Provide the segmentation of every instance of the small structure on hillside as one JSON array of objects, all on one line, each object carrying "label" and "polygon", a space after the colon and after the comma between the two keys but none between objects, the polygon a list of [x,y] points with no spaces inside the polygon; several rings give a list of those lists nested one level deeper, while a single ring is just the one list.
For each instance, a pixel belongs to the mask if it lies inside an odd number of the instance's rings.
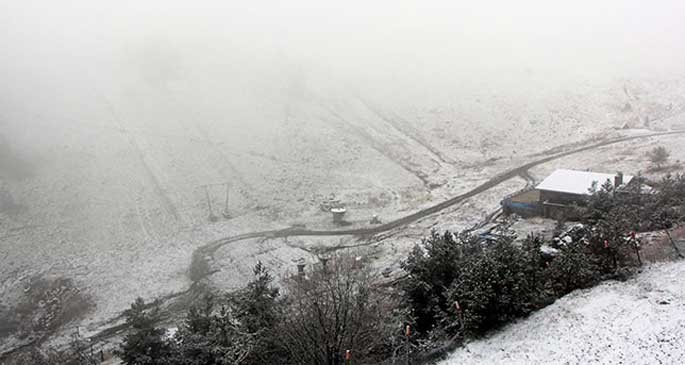
[{"label": "small structure on hillside", "polygon": [[515,213],[525,217],[540,216],[556,219],[573,219],[573,206],[583,204],[591,194],[591,189],[594,185],[598,188],[608,181],[618,190],[623,189],[634,181],[631,175],[599,173],[595,172],[559,169],[551,174],[533,189],[528,189],[506,197],[501,203],[505,214]]},{"label": "small structure on hillside", "polygon": [[347,210],[343,207],[337,207],[335,208],[331,208],[330,211],[332,213],[333,217],[333,222],[336,224],[340,225],[344,223],[344,216]]},{"label": "small structure on hillside", "polygon": [[327,254],[319,254],[321,255],[317,255],[320,262],[324,271],[326,271],[328,262],[331,260],[331,256]]},{"label": "small structure on hillside", "polygon": [[292,260],[295,264],[297,268],[297,275],[302,277],[305,276],[305,270],[306,262],[304,258],[300,258]]},{"label": "small structure on hillside", "polygon": [[373,225],[383,224],[382,223],[380,219],[377,214],[374,214],[371,219],[369,223]]},{"label": "small structure on hillside", "polygon": [[320,208],[323,212],[327,212],[334,208],[338,208],[343,206],[343,205],[340,199],[335,198],[335,195],[331,195],[325,200],[320,203]]}]

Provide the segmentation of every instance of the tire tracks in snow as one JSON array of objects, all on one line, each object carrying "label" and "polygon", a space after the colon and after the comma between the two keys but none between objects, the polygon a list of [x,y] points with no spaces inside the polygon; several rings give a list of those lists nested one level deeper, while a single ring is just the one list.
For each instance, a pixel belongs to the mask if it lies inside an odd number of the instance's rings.
[{"label": "tire tracks in snow", "polygon": [[112,120],[116,125],[117,129],[123,134],[140,162],[148,181],[150,181],[153,187],[154,192],[159,198],[164,208],[171,217],[173,217],[176,222],[183,222],[175,206],[165,190],[163,188],[158,178],[150,166],[146,159],[146,156],[134,134],[129,132],[122,119],[116,111],[110,101],[102,95],[96,90],[94,90],[95,92],[106,106],[111,116]]},{"label": "tire tracks in snow", "polygon": [[234,179],[238,181],[241,186],[240,192],[246,196],[248,200],[252,199],[250,191],[254,191],[253,186],[249,183],[247,181],[234,165],[231,163],[230,159],[222,149],[220,145],[215,142],[205,128],[196,122],[192,121],[191,124],[208,146],[207,147],[217,155],[230,172],[230,174],[226,174],[223,168],[220,168],[220,174],[226,178],[229,178],[225,175],[230,175],[230,179]]},{"label": "tire tracks in snow", "polygon": [[[179,126],[187,131],[189,136],[196,134],[200,138],[191,138],[190,141],[199,143],[206,148],[208,157],[213,153],[216,157],[213,161],[218,159],[220,163],[219,167],[212,163],[213,167],[219,171],[217,171],[221,178],[230,181],[231,185],[236,180],[240,186],[239,192],[250,202],[255,200],[253,194],[254,188],[244,177],[232,162],[230,158],[219,143],[214,140],[211,135],[204,126],[197,122],[197,118],[193,117],[188,118],[180,117],[175,119]],[[176,95],[173,91],[165,86],[166,99],[171,110],[175,109],[184,104],[181,100],[177,100]],[[179,112],[178,115],[184,115]],[[192,133],[193,129],[195,133]]]},{"label": "tire tracks in snow", "polygon": [[439,150],[426,140],[418,129],[413,127],[410,123],[396,114],[388,115],[384,113],[377,107],[373,105],[365,99],[358,98],[361,103],[378,117],[410,140],[418,144],[428,151],[440,161],[445,164],[454,165],[455,161],[446,156]]},{"label": "tire tracks in snow", "polygon": [[[411,163],[399,157],[387,148],[385,143],[380,142],[367,131],[360,127],[350,122],[332,108],[327,106],[322,107],[338,121],[332,123],[335,127],[358,137],[368,146],[389,160],[395,163],[404,170],[419,179],[428,190],[432,184],[431,184],[426,173],[418,169]],[[322,118],[322,119],[331,121],[329,118]]]},{"label": "tire tracks in snow", "polygon": [[526,181],[526,187],[525,185],[524,189],[533,188],[536,184],[536,179],[531,175],[529,170],[524,170],[519,174],[519,178],[520,177]]}]

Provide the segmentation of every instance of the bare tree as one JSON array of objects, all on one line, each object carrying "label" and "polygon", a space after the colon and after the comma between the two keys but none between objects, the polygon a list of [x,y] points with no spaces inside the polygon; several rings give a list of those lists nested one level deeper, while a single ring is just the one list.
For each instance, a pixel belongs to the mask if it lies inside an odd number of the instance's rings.
[{"label": "bare tree", "polygon": [[325,265],[319,265],[303,275],[294,276],[286,283],[288,308],[285,314],[281,330],[285,347],[287,348],[292,361],[301,364],[341,364],[344,353],[349,350],[356,361],[369,361],[381,359],[388,352],[392,330],[398,327],[391,318],[392,309],[396,307],[388,289],[379,284],[379,276],[367,266],[363,259],[337,254]]}]

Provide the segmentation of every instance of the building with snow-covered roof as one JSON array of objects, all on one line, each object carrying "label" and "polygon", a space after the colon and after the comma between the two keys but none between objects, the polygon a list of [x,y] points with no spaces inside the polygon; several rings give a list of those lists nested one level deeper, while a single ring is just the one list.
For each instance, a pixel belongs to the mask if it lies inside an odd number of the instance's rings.
[{"label": "building with snow-covered roof", "polygon": [[618,190],[630,184],[634,179],[631,175],[600,173],[596,172],[558,169],[546,178],[533,189],[529,189],[506,197],[501,203],[505,213],[514,213],[524,216],[535,216],[540,215],[550,218],[560,219],[558,218],[572,219],[572,206],[577,205],[582,205],[592,193],[592,187],[600,188],[603,184],[609,184]]},{"label": "building with snow-covered roof", "polygon": [[571,218],[571,206],[575,204],[582,204],[592,193],[592,188],[598,188],[605,184],[610,184],[616,189],[620,189],[624,187],[632,181],[633,176],[620,174],[612,174],[562,169],[558,169],[536,186],[536,190],[540,191],[539,202],[540,202],[543,216],[556,219],[565,217]]},{"label": "building with snow-covered roof", "polygon": [[631,182],[634,176],[624,175],[620,172],[616,175],[612,174],[594,172],[563,169],[558,169],[536,186],[536,190],[575,196],[584,196],[591,195],[591,189],[594,184],[598,188],[608,181],[614,187],[621,187]]}]

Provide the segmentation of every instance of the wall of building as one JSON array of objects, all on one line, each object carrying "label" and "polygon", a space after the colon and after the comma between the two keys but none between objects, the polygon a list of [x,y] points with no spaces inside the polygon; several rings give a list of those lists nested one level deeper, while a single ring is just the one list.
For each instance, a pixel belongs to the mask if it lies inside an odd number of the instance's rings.
[{"label": "wall of building", "polygon": [[567,204],[580,203],[584,202],[588,197],[584,195],[572,194],[559,192],[540,190],[540,202],[548,202],[558,204]]},{"label": "wall of building", "polygon": [[589,198],[585,195],[581,195],[541,190],[540,193],[540,199],[542,215],[548,218],[554,219],[573,220],[577,219],[575,205],[581,205]]},{"label": "wall of building", "polygon": [[513,202],[524,203],[536,203],[540,201],[540,191],[536,189],[525,191],[524,191],[518,194],[511,196],[511,201]]},{"label": "wall of building", "polygon": [[539,203],[540,199],[540,194],[538,190],[533,189],[520,192],[512,195],[504,199],[501,203],[504,214],[516,214],[525,217],[537,216],[541,214],[541,211]]}]

